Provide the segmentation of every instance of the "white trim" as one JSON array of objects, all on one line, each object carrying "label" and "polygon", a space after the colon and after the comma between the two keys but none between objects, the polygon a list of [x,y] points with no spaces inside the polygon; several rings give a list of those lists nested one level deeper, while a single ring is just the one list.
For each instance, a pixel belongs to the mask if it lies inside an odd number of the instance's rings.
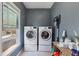
[{"label": "white trim", "polygon": [[8,56],[12,54],[12,51],[13,53],[16,49],[17,48],[21,45],[17,44],[19,45],[16,44],[14,45],[8,49],[6,51],[2,53],[2,56]]},{"label": "white trim", "polygon": [[[16,44],[11,47],[4,52],[2,54],[2,49],[1,51],[2,55],[6,55],[5,56],[9,55],[19,47],[21,43],[20,42],[20,9],[12,2],[4,2],[2,3],[9,4],[10,4],[17,9],[16,12],[18,10],[17,14],[18,13],[19,14],[18,17],[19,15],[18,20],[18,28],[16,28],[16,33],[17,31],[16,36],[17,36],[16,40]],[[2,48],[1,46],[0,48]],[[2,43],[2,40],[1,41]],[[1,43],[0,42],[0,44],[1,44]]]},{"label": "white trim", "polygon": [[2,41],[1,37],[2,27],[2,2],[0,2],[0,18],[1,22],[0,27],[1,32],[0,33],[0,57],[2,54],[2,43],[1,45]]},{"label": "white trim", "polygon": [[[16,7],[16,5],[13,3],[12,2],[3,2],[3,5],[6,5],[8,8],[10,8],[15,11],[17,13],[20,11],[20,9]],[[16,10],[16,11],[15,10]]]},{"label": "white trim", "polygon": [[22,48],[17,55],[18,56],[22,53],[24,48]]}]

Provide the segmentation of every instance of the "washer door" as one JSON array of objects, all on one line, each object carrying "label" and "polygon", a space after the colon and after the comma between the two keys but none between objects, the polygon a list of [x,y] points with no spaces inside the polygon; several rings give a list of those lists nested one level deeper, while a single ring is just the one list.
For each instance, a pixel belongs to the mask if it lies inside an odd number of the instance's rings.
[{"label": "washer door", "polygon": [[30,40],[34,40],[35,36],[35,32],[31,30],[26,33],[26,37]]},{"label": "washer door", "polygon": [[42,31],[41,34],[41,38],[44,40],[49,40],[51,36],[50,37],[50,32],[48,31]]}]

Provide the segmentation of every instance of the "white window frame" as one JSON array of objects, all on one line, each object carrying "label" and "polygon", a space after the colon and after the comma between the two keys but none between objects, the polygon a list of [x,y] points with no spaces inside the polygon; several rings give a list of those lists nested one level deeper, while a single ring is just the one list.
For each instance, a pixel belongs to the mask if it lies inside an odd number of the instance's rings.
[{"label": "white window frame", "polygon": [[[8,55],[12,54],[21,44],[20,41],[20,9],[12,2],[2,2],[2,6],[3,8],[3,4],[8,5],[10,4],[11,5],[10,8],[12,6],[16,9],[18,14],[19,14],[18,17],[18,26],[17,24],[18,28],[16,28],[16,44],[11,47],[4,52],[2,54],[2,50],[0,51],[1,53],[1,55],[5,56]],[[3,46],[1,45],[2,41],[1,39],[2,39],[1,37],[0,42],[0,46]],[[3,48],[1,47],[0,47],[1,49]],[[2,16],[3,16],[3,15],[2,14]]]},{"label": "white window frame", "polygon": [[[0,25],[0,29],[2,32],[2,3],[0,1],[0,19],[1,23]],[[1,45],[2,47],[1,42],[1,32],[0,33],[0,57],[2,54],[2,48]]]}]

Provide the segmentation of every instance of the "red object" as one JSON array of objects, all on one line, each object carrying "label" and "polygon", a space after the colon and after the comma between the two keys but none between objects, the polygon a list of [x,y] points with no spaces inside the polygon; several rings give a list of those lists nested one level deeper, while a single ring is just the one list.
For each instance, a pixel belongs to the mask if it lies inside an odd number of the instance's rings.
[{"label": "red object", "polygon": [[56,56],[60,56],[60,52],[54,52],[53,55]]}]

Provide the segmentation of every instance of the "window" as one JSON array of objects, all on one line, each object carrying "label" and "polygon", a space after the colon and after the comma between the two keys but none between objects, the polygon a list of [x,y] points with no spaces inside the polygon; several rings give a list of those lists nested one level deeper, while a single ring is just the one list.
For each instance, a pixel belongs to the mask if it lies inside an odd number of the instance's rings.
[{"label": "window", "polygon": [[13,12],[15,11],[10,8],[7,7],[9,6],[3,5],[3,27],[5,30],[6,26],[8,28],[16,28],[16,22],[18,17],[17,13]]},{"label": "window", "polygon": [[17,36],[18,38],[17,34],[18,32],[16,31],[20,29],[16,26],[19,26],[18,21],[19,23],[19,20],[20,16],[19,18],[20,13],[19,9],[17,9],[13,3],[10,3],[6,2],[2,4],[2,28],[1,32],[2,30],[1,36],[2,38],[1,39],[2,43],[0,43],[2,46],[1,45],[2,50],[2,54],[3,53],[11,47],[15,45],[15,43],[16,45],[18,40],[16,39],[18,39]]}]

